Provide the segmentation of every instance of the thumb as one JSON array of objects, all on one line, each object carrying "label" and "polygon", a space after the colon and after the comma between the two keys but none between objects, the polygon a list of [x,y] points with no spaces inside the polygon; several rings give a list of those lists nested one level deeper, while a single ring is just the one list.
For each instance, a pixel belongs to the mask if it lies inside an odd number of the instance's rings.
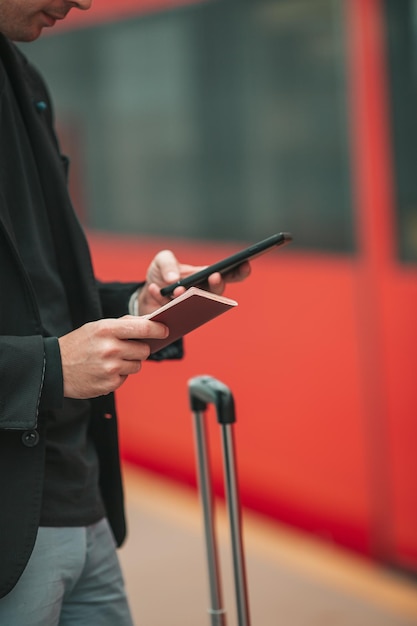
[{"label": "thumb", "polygon": [[154,259],[156,267],[155,269],[160,273],[163,282],[168,283],[174,282],[180,279],[180,270],[178,261],[175,256],[173,252],[169,250],[163,250],[158,253]]}]

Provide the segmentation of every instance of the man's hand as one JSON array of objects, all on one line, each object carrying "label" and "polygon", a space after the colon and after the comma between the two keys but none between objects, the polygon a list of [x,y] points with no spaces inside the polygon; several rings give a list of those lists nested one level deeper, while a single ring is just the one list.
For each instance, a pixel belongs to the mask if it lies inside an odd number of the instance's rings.
[{"label": "man's hand", "polygon": [[[147,273],[146,282],[139,294],[139,311],[141,316],[150,313],[167,302],[170,298],[164,298],[160,293],[161,288],[202,269],[205,266],[195,266],[179,263],[174,254],[169,250],[163,250],[156,255],[150,265]],[[227,283],[240,281],[245,279],[250,273],[250,263],[246,262],[224,276],[219,273],[215,273],[210,276],[208,280],[208,286],[210,291],[218,295],[222,294]],[[182,287],[178,287],[173,293],[174,297],[178,296],[186,290]]]},{"label": "man's hand", "polygon": [[120,387],[129,375],[139,372],[142,362],[149,357],[150,349],[146,342],[146,338],[165,338],[168,334],[168,328],[162,324],[139,317],[125,316],[119,319],[105,319],[88,323],[58,339],[60,348],[64,383],[64,396],[71,398],[91,398],[110,393]]}]

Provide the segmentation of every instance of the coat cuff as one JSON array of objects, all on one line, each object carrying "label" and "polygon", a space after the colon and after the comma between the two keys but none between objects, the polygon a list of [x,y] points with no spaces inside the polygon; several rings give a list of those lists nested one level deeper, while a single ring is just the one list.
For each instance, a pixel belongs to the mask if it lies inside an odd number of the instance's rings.
[{"label": "coat cuff", "polygon": [[55,337],[44,338],[45,371],[39,407],[43,410],[62,407],[63,402],[63,379],[61,358],[58,339]]},{"label": "coat cuff", "polygon": [[148,358],[149,361],[176,360],[184,358],[184,350],[183,339],[181,338],[170,344],[158,351],[151,354]]}]

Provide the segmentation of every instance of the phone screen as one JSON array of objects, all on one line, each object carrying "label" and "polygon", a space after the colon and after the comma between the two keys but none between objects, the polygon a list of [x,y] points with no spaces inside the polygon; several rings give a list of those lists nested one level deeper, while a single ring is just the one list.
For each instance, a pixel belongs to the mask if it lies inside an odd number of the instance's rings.
[{"label": "phone screen", "polygon": [[166,296],[171,295],[174,290],[180,286],[187,288],[200,285],[206,281],[211,274],[218,272],[224,275],[244,262],[262,254],[274,248],[288,243],[292,241],[292,235],[287,232],[281,232],[273,235],[246,248],[201,270],[165,287],[160,290],[161,295]]}]

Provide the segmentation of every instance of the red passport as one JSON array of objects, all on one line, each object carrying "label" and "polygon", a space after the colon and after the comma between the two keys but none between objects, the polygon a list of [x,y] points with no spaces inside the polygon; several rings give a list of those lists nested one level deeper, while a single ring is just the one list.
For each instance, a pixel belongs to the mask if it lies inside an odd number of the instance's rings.
[{"label": "red passport", "polygon": [[145,341],[151,346],[151,354],[172,343],[186,334],[234,307],[237,306],[237,302],[223,296],[219,296],[196,287],[191,287],[181,295],[177,297],[145,317],[154,321],[160,322],[164,324],[169,328],[170,332],[169,336],[164,339],[149,339]]}]

